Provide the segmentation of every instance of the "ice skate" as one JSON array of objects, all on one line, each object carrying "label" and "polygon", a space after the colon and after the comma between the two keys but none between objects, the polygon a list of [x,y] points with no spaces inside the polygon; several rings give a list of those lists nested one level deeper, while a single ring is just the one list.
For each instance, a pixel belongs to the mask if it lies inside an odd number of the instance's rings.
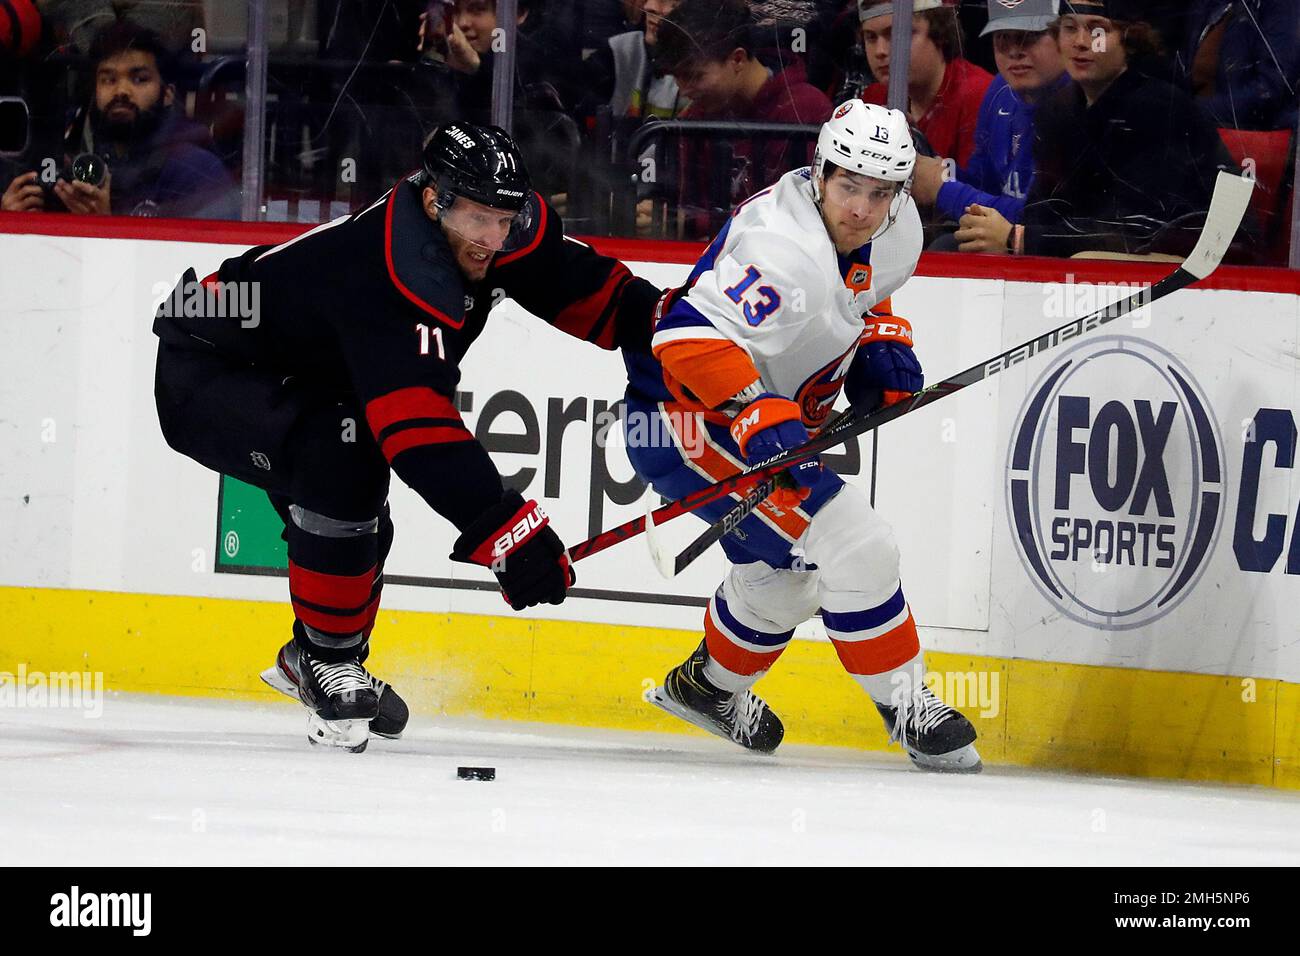
[{"label": "ice skate", "polygon": [[706,645],[702,642],[689,659],[669,673],[663,685],[647,691],[644,699],[664,710],[699,727],[751,750],[766,753],[774,751],[783,738],[784,729],[781,721],[761,699],[748,690],[734,693],[716,687],[704,676],[704,666],[708,659]]},{"label": "ice skate", "polygon": [[409,717],[406,704],[391,686],[372,675],[356,660],[334,664],[314,659],[291,640],[280,651],[275,665],[262,672],[261,677],[267,684],[309,707],[308,738],[312,743],[359,752],[364,751],[370,733],[392,738],[400,737]]},{"label": "ice skate", "polygon": [[875,704],[890,734],[890,742],[899,741],[915,766],[928,771],[962,773],[976,773],[982,771],[982,762],[974,746],[976,732],[970,721],[963,714],[941,701],[923,683],[916,694],[902,696],[899,706]]}]

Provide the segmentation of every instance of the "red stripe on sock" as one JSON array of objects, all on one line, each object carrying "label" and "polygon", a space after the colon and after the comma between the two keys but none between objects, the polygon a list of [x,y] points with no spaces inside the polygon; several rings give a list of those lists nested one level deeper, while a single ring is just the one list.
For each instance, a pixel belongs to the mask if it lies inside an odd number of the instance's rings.
[{"label": "red stripe on sock", "polygon": [[368,631],[373,626],[379,605],[377,598],[359,612],[351,615],[342,615],[323,612],[296,601],[292,602],[295,615],[302,623],[320,631],[331,634],[350,635]]},{"label": "red stripe on sock", "polygon": [[310,570],[290,561],[289,566],[290,593],[295,599],[333,608],[350,609],[361,606],[372,599],[376,572],[374,567],[359,575],[339,575]]}]

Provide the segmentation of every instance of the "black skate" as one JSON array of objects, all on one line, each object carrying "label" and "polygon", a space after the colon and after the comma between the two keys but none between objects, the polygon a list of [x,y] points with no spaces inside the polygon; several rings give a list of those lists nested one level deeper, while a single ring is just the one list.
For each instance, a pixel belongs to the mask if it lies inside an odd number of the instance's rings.
[{"label": "black skate", "polygon": [[962,714],[942,701],[922,683],[918,693],[901,696],[899,706],[875,704],[890,734],[890,742],[900,741],[906,753],[916,766],[927,771],[962,773],[979,773],[982,769],[982,762],[974,746],[976,732],[970,721]]},{"label": "black skate", "polygon": [[364,750],[370,733],[395,738],[400,736],[409,718],[408,707],[391,686],[370,674],[357,659],[335,664],[314,659],[291,639],[278,653],[276,665],[262,672],[261,677],[271,687],[303,703],[309,709],[308,738],[313,743],[359,752]]},{"label": "black skate", "polygon": [[645,699],[656,706],[701,728],[749,749],[764,753],[772,753],[781,742],[784,732],[782,723],[761,698],[746,690],[734,693],[716,687],[704,676],[704,666],[708,659],[706,644],[702,642],[689,659],[668,674],[663,685],[646,692]]}]

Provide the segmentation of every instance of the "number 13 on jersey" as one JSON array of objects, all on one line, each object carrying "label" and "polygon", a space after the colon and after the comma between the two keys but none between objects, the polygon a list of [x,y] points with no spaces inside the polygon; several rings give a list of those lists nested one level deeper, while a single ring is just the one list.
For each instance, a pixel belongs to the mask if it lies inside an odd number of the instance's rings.
[{"label": "number 13 on jersey", "polygon": [[760,298],[755,305],[746,295],[762,277],[761,271],[749,264],[739,282],[723,291],[731,301],[742,306],[742,311],[748,324],[755,327],[759,325],[781,306],[781,297],[771,285],[763,285],[754,290]]}]

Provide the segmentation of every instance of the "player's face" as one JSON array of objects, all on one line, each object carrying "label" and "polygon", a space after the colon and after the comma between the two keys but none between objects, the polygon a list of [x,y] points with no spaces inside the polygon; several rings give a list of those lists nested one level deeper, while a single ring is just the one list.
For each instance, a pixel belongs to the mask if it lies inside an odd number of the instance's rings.
[{"label": "player's face", "polygon": [[824,181],[822,192],[822,216],[839,253],[847,253],[865,244],[884,221],[897,191],[897,184],[857,174],[835,167],[830,177]]},{"label": "player's face", "polygon": [[994,33],[993,41],[995,58],[999,72],[1011,89],[1020,94],[1033,93],[1055,82],[1064,69],[1056,39],[1049,32],[1032,32],[1008,30],[1001,30]]},{"label": "player's face", "polygon": [[516,213],[483,205],[458,196],[451,209],[444,212],[438,212],[434,203],[436,192],[426,189],[426,210],[433,209],[432,215],[442,223],[460,270],[468,280],[477,281],[483,279],[495,255],[503,249],[516,217]]}]

